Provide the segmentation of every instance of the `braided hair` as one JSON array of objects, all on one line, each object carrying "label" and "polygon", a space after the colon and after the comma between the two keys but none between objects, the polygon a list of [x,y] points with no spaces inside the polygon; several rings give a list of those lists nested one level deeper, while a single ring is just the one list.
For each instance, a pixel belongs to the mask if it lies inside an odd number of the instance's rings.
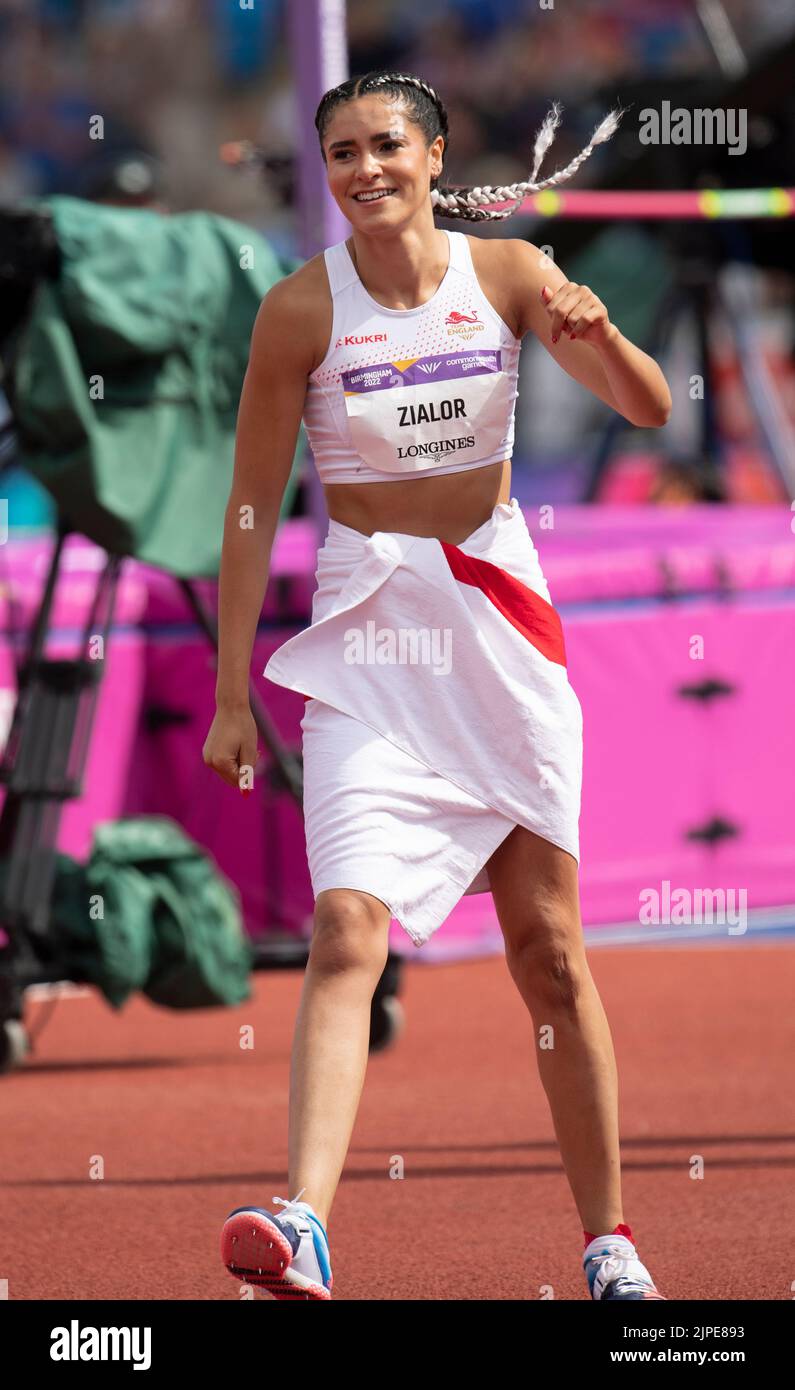
[{"label": "braided hair", "polygon": [[[544,180],[536,181],[542,161],[560,123],[562,106],[555,101],[536,136],[530,180],[506,186],[462,187],[438,187],[438,177],[431,180],[431,201],[435,212],[444,217],[476,221],[505,219],[519,210],[526,195],[564,182],[571,177],[598,145],[608,140],[616,131],[623,112],[620,108],[611,111],[595,129],[586,147],[565,167]],[[411,118],[421,128],[428,148],[439,135],[443,136],[445,153],[449,144],[447,111],[441,99],[432,87],[421,78],[407,73],[372,71],[360,77],[352,78],[325,93],[318,107],[315,119],[324,160],[323,143],[331,116],[340,105],[369,93],[382,93],[389,98],[405,100]],[[490,210],[488,205],[515,200],[516,206],[506,211]]]}]

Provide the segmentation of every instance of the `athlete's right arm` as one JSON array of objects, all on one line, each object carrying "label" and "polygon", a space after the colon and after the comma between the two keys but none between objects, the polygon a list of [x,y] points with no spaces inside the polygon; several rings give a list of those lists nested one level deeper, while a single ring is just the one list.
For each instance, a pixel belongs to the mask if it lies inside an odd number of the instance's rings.
[{"label": "athlete's right arm", "polygon": [[252,651],[267,584],[271,551],[277,529],[280,506],[291,470],[312,362],[312,341],[293,274],[274,285],[261,302],[252,332],[248,364],[241,392],[236,429],[233,479],[225,515],[219,582],[219,646],[215,717],[204,745],[203,758],[229,785],[240,785],[241,768],[255,766],[257,737],[249,702],[249,675]]}]

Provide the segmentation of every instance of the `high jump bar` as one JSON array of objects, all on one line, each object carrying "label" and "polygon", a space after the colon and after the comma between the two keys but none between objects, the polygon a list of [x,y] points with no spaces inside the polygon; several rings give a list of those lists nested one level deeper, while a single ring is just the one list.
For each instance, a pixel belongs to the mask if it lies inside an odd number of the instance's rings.
[{"label": "high jump bar", "polygon": [[549,218],[559,217],[619,220],[625,219],[734,220],[769,218],[786,218],[795,216],[795,188],[772,187],[744,189],[707,189],[695,191],[604,191],[598,190],[558,191],[551,189],[527,195],[516,213],[530,213]]}]

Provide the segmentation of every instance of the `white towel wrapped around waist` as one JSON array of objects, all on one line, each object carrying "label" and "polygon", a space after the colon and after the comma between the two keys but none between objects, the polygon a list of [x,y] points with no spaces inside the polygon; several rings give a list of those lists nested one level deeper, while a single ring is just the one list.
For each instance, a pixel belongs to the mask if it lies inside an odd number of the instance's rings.
[{"label": "white towel wrapped around waist", "polygon": [[579,821],[582,767],[582,710],[566,674],[563,634],[517,499],[496,505],[490,518],[458,546],[396,532],[377,532],[370,537],[333,521],[319,554],[311,626],[284,644],[270,659],[263,673],[276,683],[310,696],[304,719],[304,813],[309,863],[315,895],[329,887],[355,887],[381,898],[417,945],[428,939],[464,893],[488,890],[485,863],[514,825],[522,825],[579,858]]}]

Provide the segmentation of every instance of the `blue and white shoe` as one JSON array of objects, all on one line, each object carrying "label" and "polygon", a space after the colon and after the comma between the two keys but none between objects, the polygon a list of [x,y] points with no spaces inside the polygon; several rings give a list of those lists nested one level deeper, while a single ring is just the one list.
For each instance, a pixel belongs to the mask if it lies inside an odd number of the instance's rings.
[{"label": "blue and white shoe", "polygon": [[260,1288],[277,1299],[307,1299],[330,1300],[333,1281],[327,1233],[309,1204],[299,1201],[303,1190],[292,1200],[274,1197],[273,1201],[286,1209],[277,1215],[255,1206],[237,1208],[226,1218],[221,1235],[221,1257],[232,1277]]},{"label": "blue and white shoe", "polygon": [[628,1238],[615,1234],[596,1238],[587,1246],[583,1256],[583,1265],[591,1295],[594,1300],[666,1300],[657,1289],[648,1270],[639,1260],[635,1246]]}]

